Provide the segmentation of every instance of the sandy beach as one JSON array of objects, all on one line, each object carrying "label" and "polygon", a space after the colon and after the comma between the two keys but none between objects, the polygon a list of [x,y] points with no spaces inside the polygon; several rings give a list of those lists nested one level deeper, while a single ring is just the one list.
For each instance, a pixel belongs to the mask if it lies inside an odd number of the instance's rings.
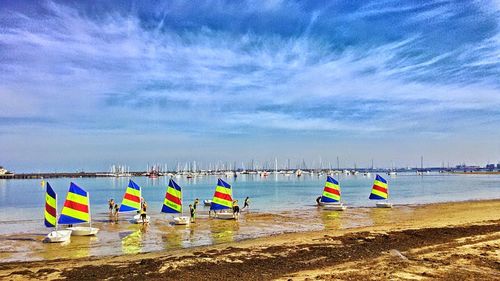
[{"label": "sandy beach", "polygon": [[[310,211],[304,217],[319,215],[324,222],[321,230],[292,232],[236,241],[227,240],[215,245],[128,255],[80,258],[49,259],[41,261],[7,262],[0,264],[0,279],[7,280],[37,279],[42,280],[62,279],[71,280],[199,280],[203,279],[218,280],[236,279],[243,280],[422,280],[430,279],[451,280],[500,280],[500,204],[500,200],[477,201],[407,206],[397,206],[392,209],[363,208],[352,210],[353,214],[364,214],[371,221],[342,219],[338,217],[348,215],[322,211]],[[298,218],[297,214],[256,214],[246,214],[245,223],[250,224],[254,221],[261,226],[265,220],[270,226]],[[341,223],[351,223],[348,227]],[[305,219],[299,223],[307,223]]]}]

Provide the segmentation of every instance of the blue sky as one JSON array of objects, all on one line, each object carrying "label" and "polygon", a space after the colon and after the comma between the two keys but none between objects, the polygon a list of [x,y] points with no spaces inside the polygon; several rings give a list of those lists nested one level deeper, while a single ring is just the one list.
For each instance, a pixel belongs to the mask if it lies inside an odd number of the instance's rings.
[{"label": "blue sky", "polygon": [[273,1],[94,1],[3,1],[0,9],[0,164],[17,171],[40,170],[104,170],[114,163],[123,163],[141,169],[148,163],[174,163],[178,161],[196,160],[200,162],[265,160],[277,157],[281,161],[333,161],[339,155],[342,165],[368,166],[373,157],[377,166],[415,166],[423,154],[428,165],[463,162],[481,164],[500,161],[500,3],[495,1]]}]

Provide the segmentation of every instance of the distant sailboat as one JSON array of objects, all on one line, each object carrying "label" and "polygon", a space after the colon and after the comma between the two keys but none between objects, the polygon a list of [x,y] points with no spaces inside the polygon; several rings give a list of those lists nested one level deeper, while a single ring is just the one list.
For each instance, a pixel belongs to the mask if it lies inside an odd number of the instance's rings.
[{"label": "distant sailboat", "polygon": [[[119,210],[120,213],[127,212],[137,212],[141,210],[142,206],[141,197],[142,199],[141,192],[141,188],[136,183],[129,179],[129,183],[126,190],[121,204]],[[134,216],[133,221],[135,223],[142,223],[142,220],[140,214]],[[148,223],[151,217],[146,216],[145,222]]]},{"label": "distant sailboat", "polygon": [[387,202],[388,196],[388,184],[386,180],[379,175],[377,174],[375,179],[374,182],[371,193],[369,197],[370,200],[384,200],[386,201],[376,203],[376,206],[380,208],[392,208],[392,203]]},{"label": "distant sailboat", "polygon": [[[217,213],[216,217],[220,219],[236,219],[232,211],[232,202],[233,202],[231,185],[219,178],[213,198],[211,203],[210,210],[213,211],[223,211],[218,213]],[[230,212],[227,211],[230,210]]]},{"label": "distant sailboat", "polygon": [[57,243],[70,241],[71,230],[57,230],[57,195],[48,182],[46,184],[45,208],[44,217],[44,225],[50,228],[54,228],[55,230],[50,232],[44,239],[45,242]]},{"label": "distant sailboat", "polygon": [[[182,190],[180,186],[174,181],[170,178],[161,212],[166,213],[178,214],[182,214]],[[185,216],[177,216],[173,218],[175,224],[180,225],[185,225],[189,224],[189,217]]]},{"label": "distant sailboat", "polygon": [[86,236],[95,235],[98,233],[99,229],[91,226],[90,204],[89,199],[89,193],[75,184],[71,182],[70,186],[58,223],[63,224],[69,225],[85,223],[89,223],[89,227],[69,227],[68,229],[73,231],[71,235],[78,236]]},{"label": "distant sailboat", "polygon": [[323,193],[320,200],[320,205],[322,205],[324,209],[334,210],[341,211],[345,210],[346,208],[341,201],[341,191],[340,187],[339,182],[330,176],[328,176],[324,187]]}]

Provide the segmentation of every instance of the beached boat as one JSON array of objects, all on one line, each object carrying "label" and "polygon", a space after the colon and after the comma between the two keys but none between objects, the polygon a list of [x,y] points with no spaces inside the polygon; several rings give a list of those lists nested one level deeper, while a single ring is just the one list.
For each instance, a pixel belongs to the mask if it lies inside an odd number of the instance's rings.
[{"label": "beached boat", "polygon": [[[141,187],[131,180],[130,179],[121,204],[119,209],[119,213],[134,212],[139,212],[142,207],[141,197],[142,199]],[[140,214],[133,216],[132,222],[137,224],[140,223],[149,223],[150,217],[146,215],[145,221],[141,218]]]},{"label": "beached boat", "polygon": [[211,203],[210,210],[216,212],[216,218],[223,219],[236,219],[232,211],[232,204],[233,200],[232,195],[232,190],[230,185],[221,179],[219,177],[215,191],[214,196]]},{"label": "beached boat", "polygon": [[45,183],[46,187],[45,206],[44,217],[44,226],[56,229],[52,231],[45,237],[44,242],[55,243],[69,242],[71,235],[72,230],[61,230],[57,229],[57,195],[48,182]]},{"label": "beached boat", "polygon": [[[166,192],[163,206],[161,212],[165,213],[174,214],[182,214],[182,190],[180,186],[174,181],[170,178]],[[190,218],[187,216],[173,216],[173,222],[177,225],[186,225],[190,223]]]},{"label": "beached boat", "polygon": [[371,193],[369,197],[370,200],[385,200],[376,203],[376,207],[381,208],[392,208],[392,203],[391,203],[387,201],[388,197],[388,184],[386,180],[379,175],[377,174],[375,179],[374,182]]},{"label": "beached boat", "polygon": [[89,197],[89,193],[83,189],[72,182],[71,181],[70,185],[65,202],[58,221],[59,224],[71,225],[87,223],[90,225],[88,226],[78,226],[74,227],[72,226],[67,229],[72,231],[71,235],[76,236],[87,236],[96,235],[100,229],[91,226],[91,221],[90,208]]},{"label": "beached boat", "polygon": [[324,188],[323,193],[320,200],[320,204],[323,208],[323,209],[339,211],[343,211],[347,208],[341,201],[341,193],[340,186],[337,180],[328,175]]}]

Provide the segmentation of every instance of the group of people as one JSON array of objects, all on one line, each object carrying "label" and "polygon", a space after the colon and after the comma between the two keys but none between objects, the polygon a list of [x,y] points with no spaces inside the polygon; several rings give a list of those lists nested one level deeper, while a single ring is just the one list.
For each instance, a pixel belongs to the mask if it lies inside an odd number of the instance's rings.
[{"label": "group of people", "polygon": [[[119,206],[112,197],[108,202],[110,215],[112,215],[116,223],[117,219],[118,221]],[[148,206],[145,200],[141,197],[141,208],[138,212],[142,220],[143,224],[147,223],[146,219],[147,217],[147,208]],[[193,203],[189,205],[190,213],[190,222],[195,224],[196,210],[200,199],[196,198]],[[233,214],[237,219],[240,213],[240,209],[238,204],[238,200],[233,200],[232,205]],[[249,208],[250,198],[247,196],[244,201],[244,205],[242,210]],[[214,215],[216,215],[216,211],[213,209]],[[209,211],[209,217],[211,214],[212,210]]]},{"label": "group of people", "polygon": [[[115,202],[113,198],[112,198],[108,200],[109,212],[110,214],[113,218],[116,223],[118,220],[119,209],[119,205]],[[145,198],[141,198],[141,209],[137,212],[139,213],[142,220],[142,223],[145,224],[148,222],[146,220],[147,216],[147,206],[148,208],[147,202],[143,199]]]},{"label": "group of people", "polygon": [[[234,200],[233,202],[232,200],[232,208],[233,214],[237,220],[238,216],[239,217],[240,212],[240,208],[238,204],[238,200]],[[244,205],[241,211],[246,209],[249,208],[250,198],[247,196],[244,201]],[[213,211],[214,212],[214,216],[216,216],[216,211],[214,210],[210,210],[209,212],[209,216],[211,216],[211,212]]]},{"label": "group of people", "polygon": [[112,198],[108,200],[109,210],[110,214],[116,222],[118,220],[119,206],[114,200],[113,198]]}]

